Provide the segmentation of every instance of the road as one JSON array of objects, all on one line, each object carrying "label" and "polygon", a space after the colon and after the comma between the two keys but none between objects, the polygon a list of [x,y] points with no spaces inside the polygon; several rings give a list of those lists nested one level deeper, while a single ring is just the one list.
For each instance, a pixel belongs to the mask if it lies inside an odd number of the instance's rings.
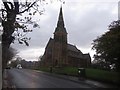
[{"label": "road", "polygon": [[54,76],[54,77],[50,75],[48,75],[39,71],[26,69],[9,69],[8,72],[8,74],[11,79],[11,83],[13,83],[14,84],[16,88],[93,88],[89,86],[90,85],[74,82],[70,81],[70,80],[59,78]]}]

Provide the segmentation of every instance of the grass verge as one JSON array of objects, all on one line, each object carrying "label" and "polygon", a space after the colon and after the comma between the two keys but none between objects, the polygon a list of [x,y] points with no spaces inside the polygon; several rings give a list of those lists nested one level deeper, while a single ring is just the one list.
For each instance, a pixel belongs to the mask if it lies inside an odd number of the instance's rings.
[{"label": "grass verge", "polygon": [[[108,82],[119,83],[120,80],[119,76],[120,76],[118,72],[114,72],[102,70],[96,69],[87,68],[85,69],[86,77],[87,78],[97,80],[104,81]],[[65,75],[78,76],[78,68],[76,67],[64,67],[62,68],[52,68],[52,72],[54,73],[61,74]],[[37,70],[48,72],[50,72],[50,67],[41,67],[38,69]]]}]

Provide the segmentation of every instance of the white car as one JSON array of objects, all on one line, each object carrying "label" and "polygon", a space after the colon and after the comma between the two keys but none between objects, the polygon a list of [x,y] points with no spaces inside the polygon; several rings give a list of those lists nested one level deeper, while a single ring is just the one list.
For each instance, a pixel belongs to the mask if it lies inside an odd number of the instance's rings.
[{"label": "white car", "polygon": [[22,69],[21,65],[19,68],[18,66],[18,69]]},{"label": "white car", "polygon": [[17,67],[18,69],[22,69],[21,64],[18,64]]}]

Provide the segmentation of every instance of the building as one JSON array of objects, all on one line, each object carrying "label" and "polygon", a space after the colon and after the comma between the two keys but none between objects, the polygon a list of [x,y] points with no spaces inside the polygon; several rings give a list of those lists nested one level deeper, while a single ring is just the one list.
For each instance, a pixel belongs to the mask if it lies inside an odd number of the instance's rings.
[{"label": "building", "polygon": [[89,66],[91,62],[91,58],[89,54],[88,52],[88,54],[84,54],[78,49],[77,48],[75,45],[68,44],[67,41],[67,34],[68,34],[64,25],[64,21],[62,12],[62,8],[61,6],[59,16],[56,29],[55,30],[54,34],[54,38],[50,38],[45,49],[44,56],[43,54],[42,61],[44,66],[48,66],[59,67],[68,66],[83,67],[87,67]]}]

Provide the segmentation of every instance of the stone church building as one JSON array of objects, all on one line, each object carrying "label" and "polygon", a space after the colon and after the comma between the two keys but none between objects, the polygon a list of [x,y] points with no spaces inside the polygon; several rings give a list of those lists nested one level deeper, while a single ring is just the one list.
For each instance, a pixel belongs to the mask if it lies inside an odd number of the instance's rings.
[{"label": "stone church building", "polygon": [[56,29],[55,30],[54,34],[54,38],[50,38],[45,49],[45,50],[44,54],[42,58],[42,63],[43,61],[44,66],[49,66],[58,67],[67,66],[82,67],[88,67],[91,63],[91,58],[89,54],[88,52],[88,54],[84,54],[78,49],[77,48],[75,45],[72,45],[67,42],[67,34],[68,34],[64,25],[64,23],[62,11],[62,7],[61,6],[59,16]]}]

